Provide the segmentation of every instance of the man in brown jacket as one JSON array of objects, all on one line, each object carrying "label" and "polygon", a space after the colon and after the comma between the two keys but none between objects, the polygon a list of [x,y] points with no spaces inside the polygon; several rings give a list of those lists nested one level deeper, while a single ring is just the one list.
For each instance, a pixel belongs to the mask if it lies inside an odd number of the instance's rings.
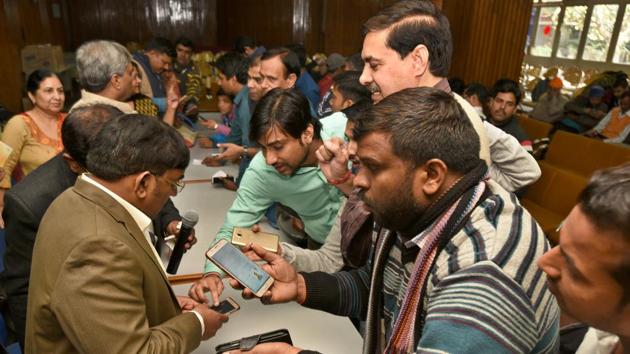
[{"label": "man in brown jacket", "polygon": [[25,353],[188,353],[215,333],[227,317],[196,303],[192,299],[175,296],[168,282],[163,266],[151,244],[153,240],[153,226],[150,218],[156,215],[170,196],[175,195],[183,185],[181,180],[189,159],[189,153],[181,137],[175,130],[152,118],[139,115],[126,115],[110,120],[97,135],[87,156],[87,169],[92,173],[80,176],[74,187],[67,190],[54,201],[44,216],[35,242],[29,292]]}]

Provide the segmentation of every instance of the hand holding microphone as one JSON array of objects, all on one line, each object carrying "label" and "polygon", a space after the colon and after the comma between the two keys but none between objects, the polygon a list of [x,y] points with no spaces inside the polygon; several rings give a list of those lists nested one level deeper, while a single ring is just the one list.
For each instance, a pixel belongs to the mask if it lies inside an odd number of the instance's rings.
[{"label": "hand holding microphone", "polygon": [[191,210],[186,212],[182,218],[182,225],[168,264],[166,271],[170,274],[176,274],[185,250],[185,245],[194,227],[198,221],[199,217],[198,212]]}]

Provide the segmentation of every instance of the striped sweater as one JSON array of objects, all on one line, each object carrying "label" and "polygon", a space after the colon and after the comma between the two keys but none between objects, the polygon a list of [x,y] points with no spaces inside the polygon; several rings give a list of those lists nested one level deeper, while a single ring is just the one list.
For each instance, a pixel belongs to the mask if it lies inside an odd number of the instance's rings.
[{"label": "striped sweater", "polygon": [[[557,351],[559,310],[555,299],[547,288],[546,278],[536,264],[537,259],[550,248],[546,238],[534,219],[518,202],[515,196],[507,192],[494,182],[489,180],[488,185],[491,195],[474,209],[463,229],[456,234],[439,255],[430,274],[422,307],[426,315],[420,338],[416,343],[416,353],[551,353]],[[303,273],[306,282],[307,294],[305,306],[347,316],[365,318],[368,300],[371,264],[371,259],[364,267],[353,271],[330,274],[322,273]],[[416,255],[409,247],[410,241],[404,242],[399,238],[389,252],[383,276],[381,339],[379,343],[385,343],[390,334],[404,296]]]}]

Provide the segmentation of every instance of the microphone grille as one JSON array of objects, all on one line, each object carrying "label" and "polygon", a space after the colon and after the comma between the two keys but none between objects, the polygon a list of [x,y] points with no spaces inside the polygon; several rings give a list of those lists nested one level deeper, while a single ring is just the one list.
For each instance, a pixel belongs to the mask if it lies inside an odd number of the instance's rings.
[{"label": "microphone grille", "polygon": [[199,215],[197,211],[193,210],[189,210],[183,215],[182,220],[182,224],[192,228],[196,225],[199,219]]}]

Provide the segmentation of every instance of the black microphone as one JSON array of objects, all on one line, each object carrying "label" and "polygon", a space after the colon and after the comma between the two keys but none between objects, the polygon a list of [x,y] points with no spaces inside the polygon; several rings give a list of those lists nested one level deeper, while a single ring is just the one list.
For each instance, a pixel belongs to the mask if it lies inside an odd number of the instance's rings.
[{"label": "black microphone", "polygon": [[186,212],[182,219],[182,225],[169,261],[167,269],[167,273],[172,274],[176,274],[185,250],[184,246],[194,227],[198,221],[199,217],[198,212],[191,210]]}]

